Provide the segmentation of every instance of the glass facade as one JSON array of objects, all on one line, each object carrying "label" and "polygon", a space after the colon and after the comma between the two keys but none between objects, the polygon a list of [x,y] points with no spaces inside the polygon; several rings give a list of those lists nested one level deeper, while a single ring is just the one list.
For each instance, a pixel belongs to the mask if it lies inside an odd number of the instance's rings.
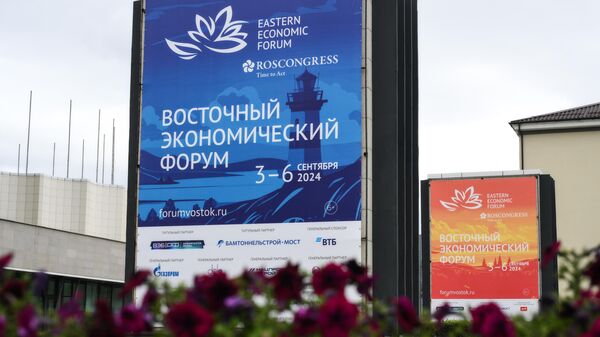
[{"label": "glass facade", "polygon": [[[68,302],[74,298],[79,298],[83,307],[86,312],[94,312],[96,300],[103,300],[111,306],[113,310],[117,310],[123,307],[123,301],[118,295],[122,288],[123,283],[119,282],[110,282],[77,278],[53,275],[48,275],[48,283],[46,289],[38,298],[44,311],[57,309],[63,304]],[[34,277],[31,273],[17,273],[18,277]]]}]

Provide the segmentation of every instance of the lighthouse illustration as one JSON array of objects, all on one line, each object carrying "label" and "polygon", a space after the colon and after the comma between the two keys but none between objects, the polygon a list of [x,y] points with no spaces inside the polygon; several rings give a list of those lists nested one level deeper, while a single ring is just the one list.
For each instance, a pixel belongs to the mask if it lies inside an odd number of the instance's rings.
[{"label": "lighthouse illustration", "polygon": [[300,130],[305,124],[304,134],[307,139],[305,139],[300,135],[297,139],[296,134],[297,127],[293,128],[289,138],[295,139],[289,143],[289,164],[291,164],[291,169],[295,170],[300,163],[320,163],[322,159],[321,156],[321,142],[318,136],[313,139],[310,139],[311,124],[313,130],[316,130],[320,122],[320,111],[323,105],[327,100],[323,98],[323,91],[316,88],[317,76],[311,73],[307,69],[295,79],[297,87],[295,91],[287,94],[287,100],[286,105],[290,106],[291,116],[291,122],[299,126]]}]

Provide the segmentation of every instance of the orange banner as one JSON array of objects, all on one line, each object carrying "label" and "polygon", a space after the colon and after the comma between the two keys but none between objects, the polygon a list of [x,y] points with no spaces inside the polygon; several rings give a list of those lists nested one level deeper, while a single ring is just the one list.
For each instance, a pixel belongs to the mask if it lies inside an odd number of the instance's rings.
[{"label": "orange banner", "polygon": [[539,270],[538,265],[539,253],[537,195],[537,177],[509,177],[507,178],[493,178],[450,180],[431,180],[430,188],[431,299],[539,299]]}]

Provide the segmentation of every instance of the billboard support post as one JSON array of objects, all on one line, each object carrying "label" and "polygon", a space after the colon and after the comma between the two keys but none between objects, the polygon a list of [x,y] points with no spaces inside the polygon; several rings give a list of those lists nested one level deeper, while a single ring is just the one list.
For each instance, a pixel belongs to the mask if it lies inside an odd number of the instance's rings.
[{"label": "billboard support post", "polygon": [[428,311],[431,306],[431,293],[430,280],[431,276],[430,265],[430,228],[430,215],[429,202],[430,198],[429,193],[429,180],[423,180],[420,185],[421,189],[421,247],[421,281],[422,287],[421,310],[424,311]]},{"label": "billboard support post", "polygon": [[[131,60],[130,95],[129,148],[128,174],[127,207],[126,248],[125,275],[125,281],[129,281],[135,272],[135,264],[137,213],[137,207],[139,155],[140,116],[141,70],[141,47],[142,25],[142,1],[134,1],[133,6],[132,41]],[[133,297],[129,294],[124,302],[131,302]]]},{"label": "billboard support post", "polygon": [[[539,194],[540,238],[540,245],[542,250],[549,246],[558,240],[557,233],[556,219],[555,188],[554,179],[549,175],[539,175]],[[542,298],[548,298],[558,294],[558,267],[557,258],[541,267],[541,294]]]},{"label": "billboard support post", "polygon": [[417,0],[403,0],[401,1],[373,1],[372,19],[373,25],[373,130],[377,130],[373,135],[373,272],[376,277],[374,292],[376,297],[383,300],[392,297],[404,295],[409,297],[416,307],[419,302],[419,265],[418,176],[418,105]]}]

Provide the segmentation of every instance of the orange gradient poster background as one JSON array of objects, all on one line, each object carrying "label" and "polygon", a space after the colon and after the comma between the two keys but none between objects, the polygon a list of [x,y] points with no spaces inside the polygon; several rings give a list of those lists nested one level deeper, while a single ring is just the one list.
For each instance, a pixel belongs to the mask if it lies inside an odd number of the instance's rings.
[{"label": "orange gradient poster background", "polygon": [[431,302],[459,300],[517,300],[515,305],[523,311],[527,310],[519,300],[539,300],[539,272],[538,261],[539,255],[537,193],[537,178],[532,176],[520,177],[492,178],[453,180],[431,180],[430,188]]}]

